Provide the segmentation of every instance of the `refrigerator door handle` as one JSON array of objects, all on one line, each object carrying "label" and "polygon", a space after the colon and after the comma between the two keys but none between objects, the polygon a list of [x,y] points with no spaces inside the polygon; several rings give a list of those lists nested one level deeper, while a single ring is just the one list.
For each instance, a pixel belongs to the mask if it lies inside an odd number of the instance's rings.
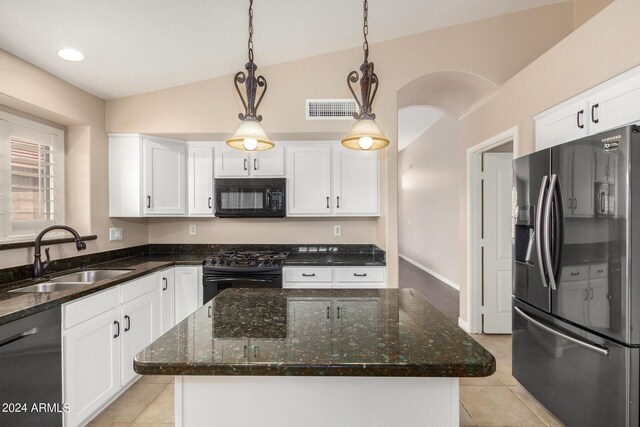
[{"label": "refrigerator door handle", "polygon": [[547,273],[548,271],[548,279],[552,290],[557,290],[551,254],[551,208],[557,182],[557,174],[552,174],[547,194],[544,215],[543,238],[543,243],[544,257]]},{"label": "refrigerator door handle", "polygon": [[542,179],[539,193],[538,202],[536,207],[535,228],[536,252],[538,260],[538,265],[543,286],[548,287],[544,265],[542,250],[543,241],[542,240],[542,218],[545,192],[548,180],[548,176],[546,174]]},{"label": "refrigerator door handle", "polygon": [[584,341],[561,332],[556,330],[537,320],[527,314],[522,310],[518,307],[514,307],[514,310],[527,321],[544,330],[552,334],[560,337],[580,346],[591,350],[599,353],[605,356],[609,357],[609,350],[605,347],[597,345]]}]

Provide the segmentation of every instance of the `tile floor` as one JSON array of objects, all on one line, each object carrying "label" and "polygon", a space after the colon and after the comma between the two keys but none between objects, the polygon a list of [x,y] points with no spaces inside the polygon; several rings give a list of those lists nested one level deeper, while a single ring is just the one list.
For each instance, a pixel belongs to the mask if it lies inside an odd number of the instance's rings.
[{"label": "tile floor", "polygon": [[[503,426],[563,426],[560,422],[556,419],[521,386],[511,374],[511,335],[477,335],[471,335],[495,356],[497,363],[497,370],[492,376],[484,378],[469,378],[460,380],[460,426],[482,426],[486,427]],[[174,417],[173,404],[174,389],[172,377],[152,376],[144,376],[92,421],[89,425],[95,427],[164,427],[173,426]],[[405,287],[413,287],[419,290],[439,309],[457,323],[458,313],[458,292],[447,285],[403,260],[400,260],[400,276]]]}]

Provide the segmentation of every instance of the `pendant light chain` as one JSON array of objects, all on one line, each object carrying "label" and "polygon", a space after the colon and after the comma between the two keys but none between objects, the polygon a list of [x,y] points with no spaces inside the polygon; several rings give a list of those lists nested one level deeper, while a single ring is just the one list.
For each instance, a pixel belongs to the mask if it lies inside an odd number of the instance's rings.
[{"label": "pendant light chain", "polygon": [[254,31],[253,22],[253,0],[250,0],[249,11],[249,31],[248,48],[248,52],[249,62],[253,62],[254,58],[253,45],[253,35]]},{"label": "pendant light chain", "polygon": [[363,19],[364,17],[363,29],[364,43],[363,41],[364,59],[364,63],[368,62],[369,48],[368,39],[367,39],[369,27],[368,26],[368,0],[364,0],[363,9]]}]

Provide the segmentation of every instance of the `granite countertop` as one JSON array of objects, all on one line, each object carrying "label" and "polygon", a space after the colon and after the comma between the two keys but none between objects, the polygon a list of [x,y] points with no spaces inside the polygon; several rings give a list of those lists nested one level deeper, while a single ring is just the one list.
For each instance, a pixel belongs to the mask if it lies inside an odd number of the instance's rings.
[{"label": "granite countertop", "polygon": [[348,290],[342,289],[311,290],[293,289],[228,289],[185,319],[137,355],[134,362],[135,372],[151,375],[262,375],[295,376],[362,376],[475,377],[488,376],[495,372],[495,360],[493,356],[413,289]]},{"label": "granite countertop", "polygon": [[[203,247],[183,248],[178,245],[158,245],[160,250],[177,248],[181,251],[141,254],[113,260],[109,252],[92,254],[82,257],[57,260],[57,271],[41,280],[14,280],[0,285],[0,325],[5,324],[24,317],[103,290],[154,272],[176,265],[202,265],[205,259],[216,251],[226,249],[224,246],[213,247],[208,251],[202,253]],[[80,270],[81,266],[87,269],[131,269],[131,271],[115,278],[102,280],[93,284],[73,289],[48,293],[13,293],[8,291],[38,283],[47,282],[50,278]],[[364,265],[368,266],[379,265],[384,266],[384,251],[374,251],[370,253],[346,250],[342,252],[326,252],[308,253],[292,252],[284,265],[313,265],[320,266],[343,265]],[[24,275],[25,265],[11,269],[2,270],[6,277],[12,277],[14,270]],[[269,249],[266,244],[255,249]],[[246,248],[240,247],[233,250],[249,250]],[[85,258],[91,260],[86,263]]]}]

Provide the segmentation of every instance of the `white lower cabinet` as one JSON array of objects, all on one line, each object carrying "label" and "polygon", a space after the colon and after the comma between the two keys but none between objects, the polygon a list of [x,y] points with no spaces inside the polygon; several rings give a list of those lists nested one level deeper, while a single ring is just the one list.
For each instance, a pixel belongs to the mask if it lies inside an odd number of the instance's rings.
[{"label": "white lower cabinet", "polygon": [[65,425],[69,427],[83,424],[100,410],[136,377],[133,367],[133,360],[136,354],[158,337],[160,329],[160,314],[156,275],[149,275],[63,305],[63,353],[64,375],[64,401],[69,404],[70,410],[65,416]]},{"label": "white lower cabinet", "polygon": [[[65,332],[63,336],[64,371],[64,402],[69,403],[70,411],[64,415],[66,427],[78,425],[85,421],[114,396],[121,389],[120,374],[120,349],[121,341],[116,335],[117,329],[116,322],[119,317],[119,309],[116,303],[111,309],[92,318]],[[89,309],[91,304],[84,304]]]},{"label": "white lower cabinet", "polygon": [[161,320],[160,325],[160,335],[164,334],[175,325],[175,280],[174,267],[161,272],[156,275],[157,279],[157,289],[159,294],[160,308],[160,316]]},{"label": "white lower cabinet", "polygon": [[175,279],[175,324],[179,323],[195,311],[202,306],[202,272],[201,267],[189,266],[174,267]]},{"label": "white lower cabinet", "polygon": [[378,267],[358,266],[348,267],[305,267],[294,266],[283,268],[283,288],[290,288],[314,289],[331,288],[354,289],[379,288],[386,288],[385,270],[386,268],[382,266]]},{"label": "white lower cabinet", "polygon": [[121,384],[125,385],[137,376],[133,367],[133,361],[137,353],[152,343],[155,338],[159,336],[159,306],[156,292],[152,291],[122,305],[121,311],[122,315],[121,334],[122,338],[121,353],[122,358],[121,363]]}]

